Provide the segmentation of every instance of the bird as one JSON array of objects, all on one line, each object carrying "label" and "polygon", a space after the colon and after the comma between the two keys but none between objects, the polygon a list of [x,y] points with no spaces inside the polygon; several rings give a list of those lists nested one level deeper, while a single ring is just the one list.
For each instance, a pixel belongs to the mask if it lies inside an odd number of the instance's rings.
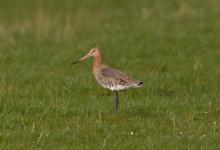
[{"label": "bird", "polygon": [[114,98],[114,113],[116,114],[118,110],[119,100],[118,92],[121,91],[132,88],[138,88],[142,86],[143,84],[143,82],[139,80],[135,80],[131,78],[131,77],[124,73],[119,70],[112,68],[104,64],[103,63],[103,56],[101,51],[100,48],[95,47],[95,48],[90,49],[90,51],[84,56],[76,61],[73,62],[72,65],[76,64],[85,60],[90,57],[92,57],[94,58],[93,63],[93,74],[98,84],[102,87],[108,89],[113,92]]}]

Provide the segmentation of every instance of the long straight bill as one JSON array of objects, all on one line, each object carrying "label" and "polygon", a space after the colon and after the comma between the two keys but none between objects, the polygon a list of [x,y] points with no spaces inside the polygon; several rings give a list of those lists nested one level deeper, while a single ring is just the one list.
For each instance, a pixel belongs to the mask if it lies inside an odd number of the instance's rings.
[{"label": "long straight bill", "polygon": [[71,63],[72,65],[76,64],[80,62],[79,60],[76,61]]},{"label": "long straight bill", "polygon": [[88,54],[78,60],[72,63],[72,65],[73,65],[80,62],[85,60],[89,57],[91,56]]}]

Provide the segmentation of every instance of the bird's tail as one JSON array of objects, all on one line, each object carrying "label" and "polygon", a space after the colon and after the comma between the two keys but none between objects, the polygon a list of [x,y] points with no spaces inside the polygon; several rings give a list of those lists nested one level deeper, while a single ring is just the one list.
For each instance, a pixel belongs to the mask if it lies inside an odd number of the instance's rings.
[{"label": "bird's tail", "polygon": [[138,80],[139,81],[134,81],[134,87],[141,87],[143,84],[143,82]]}]

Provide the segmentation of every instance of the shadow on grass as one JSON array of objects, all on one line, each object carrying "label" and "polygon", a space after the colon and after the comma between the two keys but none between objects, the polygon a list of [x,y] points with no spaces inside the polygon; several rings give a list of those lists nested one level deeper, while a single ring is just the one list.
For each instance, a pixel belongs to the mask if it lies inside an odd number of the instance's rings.
[{"label": "shadow on grass", "polygon": [[135,106],[134,104],[134,106],[127,108],[125,113],[123,113],[127,115],[125,116],[133,117],[148,118],[155,118],[162,117],[166,115],[167,114],[163,112],[165,111],[159,110],[158,109],[158,108],[150,106],[145,106],[147,107],[138,105]]},{"label": "shadow on grass", "polygon": [[174,95],[178,92],[176,91],[162,88],[158,88],[152,91],[153,93],[153,95],[164,97],[169,97],[176,96]]}]

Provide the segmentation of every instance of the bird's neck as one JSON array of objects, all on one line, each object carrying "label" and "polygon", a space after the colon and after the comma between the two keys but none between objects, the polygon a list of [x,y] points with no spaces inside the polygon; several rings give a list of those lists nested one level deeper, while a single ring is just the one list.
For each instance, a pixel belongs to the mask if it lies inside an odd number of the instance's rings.
[{"label": "bird's neck", "polygon": [[100,54],[94,57],[93,65],[93,69],[98,69],[102,66],[103,60],[102,54]]}]

